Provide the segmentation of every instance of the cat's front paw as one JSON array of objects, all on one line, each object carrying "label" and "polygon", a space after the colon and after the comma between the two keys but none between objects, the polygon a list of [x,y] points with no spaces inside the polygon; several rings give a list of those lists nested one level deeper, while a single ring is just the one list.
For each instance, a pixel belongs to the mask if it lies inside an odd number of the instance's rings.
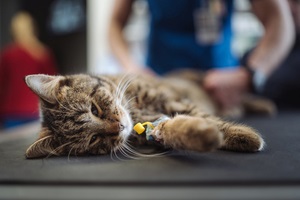
[{"label": "cat's front paw", "polygon": [[152,133],[155,138],[161,141],[164,145],[169,146],[175,149],[191,150],[196,151],[209,151],[214,150],[218,148],[222,145],[223,141],[223,134],[219,131],[218,127],[207,120],[202,118],[193,117],[181,115],[179,115],[174,118],[160,124],[154,129]]}]

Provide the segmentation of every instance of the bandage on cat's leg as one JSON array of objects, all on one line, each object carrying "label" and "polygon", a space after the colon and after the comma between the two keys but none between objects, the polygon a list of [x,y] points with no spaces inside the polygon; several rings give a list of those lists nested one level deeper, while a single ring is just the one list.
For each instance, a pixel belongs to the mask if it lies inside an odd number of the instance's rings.
[{"label": "bandage on cat's leg", "polygon": [[214,150],[222,146],[223,136],[219,130],[216,124],[212,123],[205,119],[201,118],[182,115],[178,115],[172,119],[166,121],[159,124],[153,131],[154,136],[162,141],[165,146],[171,147],[175,149],[179,149],[197,151],[203,152],[204,151],[209,151]]}]

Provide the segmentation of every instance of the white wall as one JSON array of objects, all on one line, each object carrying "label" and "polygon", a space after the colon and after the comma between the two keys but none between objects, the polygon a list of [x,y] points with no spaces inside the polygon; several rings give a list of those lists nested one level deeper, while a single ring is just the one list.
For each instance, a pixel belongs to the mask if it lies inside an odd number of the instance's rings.
[{"label": "white wall", "polygon": [[[88,17],[88,73],[114,73],[118,72],[122,69],[111,53],[110,50],[107,37],[108,26],[109,20],[114,2],[114,0],[89,0],[87,9]],[[134,1],[132,14],[129,19],[127,25],[124,29],[124,36],[128,42],[131,53],[134,59],[139,63],[143,65],[145,58],[145,43],[148,33],[148,8],[146,3],[144,0]]]},{"label": "white wall", "polygon": [[87,46],[88,62],[88,73],[102,73],[111,71],[109,65],[106,69],[105,64],[109,54],[109,49],[107,37],[107,31],[109,19],[114,1],[115,0],[88,0],[87,3],[88,22],[87,31],[87,42],[88,48]]}]

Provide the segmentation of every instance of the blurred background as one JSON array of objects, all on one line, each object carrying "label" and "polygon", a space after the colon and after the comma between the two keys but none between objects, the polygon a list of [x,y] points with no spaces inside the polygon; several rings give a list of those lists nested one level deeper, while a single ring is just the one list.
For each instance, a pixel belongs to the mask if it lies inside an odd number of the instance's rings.
[{"label": "blurred background", "polygon": [[[1,0],[1,10],[0,14],[1,26],[1,50],[10,43],[12,39],[10,32],[10,26],[12,18],[19,10],[26,11],[32,16],[36,23],[39,32],[38,37],[53,52],[57,65],[59,74],[69,74],[82,72],[113,73],[120,71],[119,65],[110,52],[107,36],[107,31],[109,19],[114,1],[112,0],[45,0],[41,1],[37,0]],[[235,35],[233,49],[237,55],[243,55],[245,51],[256,45],[257,40],[263,33],[262,26],[250,11],[250,5],[248,0],[240,0],[235,2],[235,10],[233,24]],[[148,31],[149,16],[147,2],[144,0],[136,0],[133,7],[132,15],[124,31],[134,57],[139,63],[144,63],[145,48]],[[246,19],[247,23],[244,23]]]},{"label": "blurred background", "polygon": [[59,73],[63,74],[68,73],[85,72],[87,65],[87,2],[83,0],[47,0],[43,1],[33,0],[1,0],[1,47],[2,49],[13,41],[10,32],[11,21],[14,15],[19,11],[26,11],[32,16],[35,21],[38,31],[38,38],[54,53],[54,58],[57,62],[57,66]]},{"label": "blurred background", "polygon": [[[114,56],[109,46],[108,29],[114,3],[114,0],[1,0],[0,25],[1,65],[6,67],[0,67],[0,127],[9,128],[39,119],[38,98],[29,90],[24,81],[24,77],[29,74],[59,74],[63,75],[79,73],[91,73],[95,74],[106,73],[116,73],[124,70]],[[237,0],[234,2],[233,23],[234,37],[232,47],[234,54],[241,58],[250,49],[255,46],[264,33],[263,27],[251,10],[251,3],[247,0]],[[128,42],[130,51],[135,62],[143,66],[145,62],[150,18],[147,0],[136,0],[133,4],[129,21],[123,30],[125,38]]]}]

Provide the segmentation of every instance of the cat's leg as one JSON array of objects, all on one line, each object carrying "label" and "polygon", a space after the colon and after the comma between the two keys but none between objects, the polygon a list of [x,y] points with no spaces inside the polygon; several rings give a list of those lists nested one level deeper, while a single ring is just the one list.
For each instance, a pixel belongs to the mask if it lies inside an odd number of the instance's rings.
[{"label": "cat's leg", "polygon": [[264,148],[265,144],[264,140],[258,132],[252,128],[248,126],[240,124],[228,122],[221,119],[217,117],[193,110],[194,115],[207,120],[211,123],[216,125],[217,126],[219,131],[223,134],[223,140],[222,144],[221,149],[234,151],[247,152],[253,152],[260,151]]},{"label": "cat's leg", "polygon": [[210,151],[221,147],[223,142],[223,134],[219,130],[216,124],[209,121],[203,118],[187,116],[188,115],[178,115],[173,118],[161,123],[153,130],[152,135],[164,145],[167,147],[171,147],[175,149],[179,149],[197,151],[203,152],[204,151]]},{"label": "cat's leg", "polygon": [[277,107],[276,107],[275,103],[270,100],[266,98],[254,95],[247,95],[243,98],[242,105],[246,113],[251,113],[263,115],[272,116],[276,115],[277,111]]},{"label": "cat's leg", "polygon": [[[211,115],[204,112],[195,105],[187,104],[176,105],[176,110],[172,108],[171,110],[183,114],[187,115],[192,116],[193,120],[195,118],[204,121],[212,127],[217,127],[218,132],[222,133],[223,139],[220,143],[221,143],[220,149],[236,151],[247,152],[254,152],[262,150],[265,144],[264,141],[258,132],[252,128],[244,125],[236,124],[224,121],[217,117]],[[210,131],[204,131],[207,132],[212,132]],[[186,131],[185,133],[190,131]],[[198,147],[201,148],[203,147]]]},{"label": "cat's leg", "polygon": [[210,151],[218,148],[226,150],[244,152],[254,152],[262,150],[264,146],[264,141],[260,135],[253,129],[247,126],[226,122],[214,117],[209,117],[205,118],[182,115],[179,115],[171,119],[161,123],[154,129],[152,133],[155,138],[160,141],[166,146],[176,149],[180,149],[198,151],[202,152],[205,151]]},{"label": "cat's leg", "polygon": [[221,149],[234,151],[249,152],[255,152],[260,151],[264,148],[265,144],[264,140],[258,132],[252,128],[251,127],[239,124],[234,124],[232,123],[219,121],[218,126],[220,130],[224,135],[224,140]]}]

